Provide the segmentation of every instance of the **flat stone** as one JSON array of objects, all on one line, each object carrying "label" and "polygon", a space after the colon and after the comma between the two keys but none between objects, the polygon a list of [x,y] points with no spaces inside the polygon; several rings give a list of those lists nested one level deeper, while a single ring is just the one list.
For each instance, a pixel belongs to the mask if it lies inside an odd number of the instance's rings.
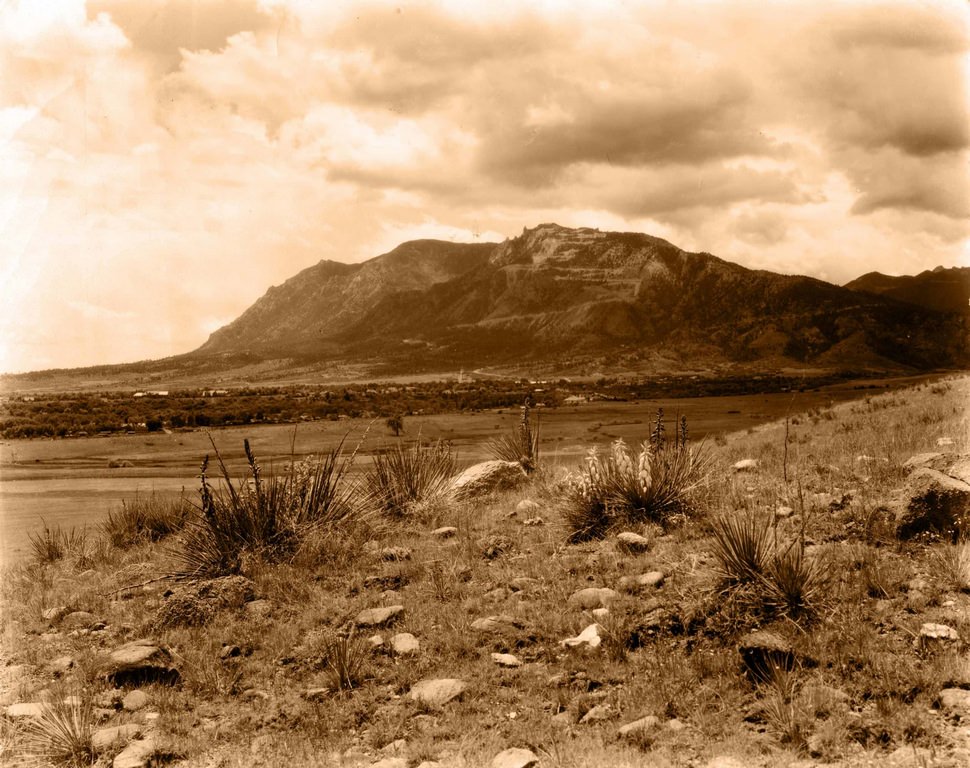
[{"label": "flat stone", "polygon": [[747,459],[743,459],[736,462],[732,465],[732,469],[736,472],[750,472],[755,470],[758,468],[759,464],[758,460],[749,458]]},{"label": "flat stone", "polygon": [[645,732],[648,732],[659,727],[660,721],[658,717],[650,715],[626,724],[619,728],[618,733],[620,737],[627,738],[631,738]]},{"label": "flat stone", "polygon": [[946,625],[933,623],[923,623],[920,628],[919,639],[920,642],[933,641],[956,641],[960,639],[957,630]]},{"label": "flat stone", "polygon": [[431,532],[432,536],[441,539],[446,539],[455,537],[458,533],[458,529],[455,527],[449,526],[445,526],[436,529]]},{"label": "flat stone", "polygon": [[511,590],[516,591],[527,591],[539,585],[538,579],[521,576],[511,580],[508,585]]},{"label": "flat stone", "polygon": [[372,650],[378,649],[384,645],[384,641],[383,637],[379,634],[375,634],[369,637],[368,637],[366,641],[370,646]]},{"label": "flat stone", "polygon": [[265,599],[257,599],[245,603],[244,609],[249,616],[260,617],[268,617],[273,612],[273,605],[272,601]]},{"label": "flat stone", "polygon": [[94,732],[91,739],[92,747],[95,752],[102,752],[115,747],[125,747],[132,739],[141,735],[143,729],[137,724],[129,723],[122,725],[100,729]]},{"label": "flat stone", "polygon": [[148,703],[148,696],[144,691],[137,689],[128,693],[122,700],[122,708],[128,711],[136,711],[145,707]]},{"label": "flat stone", "polygon": [[610,614],[610,610],[607,608],[596,608],[591,611],[591,615],[598,621],[602,621],[606,619]]},{"label": "flat stone", "polygon": [[620,579],[618,584],[621,589],[627,592],[635,592],[644,589],[659,588],[664,583],[665,575],[662,571],[652,571],[634,576],[625,576]]},{"label": "flat stone", "polygon": [[599,634],[600,629],[599,625],[594,623],[588,626],[577,636],[565,639],[559,643],[565,647],[573,647],[586,646],[590,648],[597,648],[601,643],[601,638]]},{"label": "flat stone", "polygon": [[650,544],[649,540],[639,534],[629,531],[619,533],[616,538],[617,543],[621,550],[630,554],[640,554],[649,550]]},{"label": "flat stone", "polygon": [[492,633],[508,631],[517,627],[518,623],[514,617],[505,614],[494,615],[478,619],[472,622],[470,626],[472,630],[484,633]]},{"label": "flat stone", "polygon": [[149,759],[154,755],[157,749],[157,745],[155,739],[150,736],[145,738],[131,741],[125,749],[115,757],[111,768],[145,768],[148,764]]},{"label": "flat stone", "polygon": [[944,454],[939,452],[924,452],[912,456],[903,463],[903,468],[909,470],[929,466],[934,466],[939,460],[943,459]]},{"label": "flat stone", "polygon": [[746,635],[741,639],[738,649],[750,678],[758,683],[770,678],[772,668],[792,669],[796,662],[795,654],[790,644],[777,634],[767,631],[756,631]]},{"label": "flat stone", "polygon": [[158,647],[151,640],[139,639],[125,644],[111,652],[106,663],[101,672],[101,676],[109,679],[119,686],[144,682],[158,682],[175,683],[179,678],[179,673],[173,664],[171,655],[168,651]]},{"label": "flat stone", "polygon": [[580,724],[587,724],[606,721],[613,717],[613,712],[609,705],[603,704],[595,706],[588,710],[580,720]]},{"label": "flat stone", "polygon": [[665,727],[669,730],[675,732],[680,732],[686,729],[687,725],[678,719],[674,718],[666,722]]},{"label": "flat stone", "polygon": [[940,691],[940,703],[942,708],[947,711],[954,714],[958,714],[964,717],[970,716],[970,690],[955,688],[947,688]]},{"label": "flat stone", "polygon": [[267,700],[270,698],[270,694],[265,690],[253,688],[249,688],[240,692],[240,698],[247,701],[253,701],[257,699],[262,700]]},{"label": "flat stone", "polygon": [[607,607],[609,603],[618,597],[618,593],[614,590],[609,588],[600,588],[591,587],[579,590],[571,595],[567,602],[571,607],[585,609],[591,609],[603,607]]},{"label": "flat stone", "polygon": [[400,633],[390,637],[390,645],[394,654],[398,656],[412,656],[417,654],[420,649],[420,643],[416,637],[410,633]]},{"label": "flat stone", "polygon": [[94,626],[100,622],[99,618],[93,614],[85,611],[77,611],[66,614],[60,621],[59,624],[62,628],[67,630],[74,629],[88,629]]},{"label": "flat stone", "polygon": [[493,759],[491,763],[491,768],[535,768],[539,764],[539,759],[532,751],[522,748],[509,748],[497,754]]},{"label": "flat stone", "polygon": [[517,657],[515,655],[503,653],[491,653],[491,658],[498,666],[510,668],[520,667],[522,665],[522,661]]},{"label": "flat stone", "polygon": [[432,708],[440,708],[446,704],[462,696],[469,684],[459,679],[448,678],[440,679],[427,679],[417,682],[411,689],[408,695],[413,700]]},{"label": "flat stone", "polygon": [[369,627],[378,627],[390,623],[402,614],[404,610],[404,605],[396,605],[386,606],[362,610],[356,617],[355,622],[358,626]]},{"label": "flat stone", "polygon": [[6,709],[7,717],[11,719],[33,719],[41,717],[46,709],[42,703],[32,702],[30,703],[16,703],[9,705]]}]

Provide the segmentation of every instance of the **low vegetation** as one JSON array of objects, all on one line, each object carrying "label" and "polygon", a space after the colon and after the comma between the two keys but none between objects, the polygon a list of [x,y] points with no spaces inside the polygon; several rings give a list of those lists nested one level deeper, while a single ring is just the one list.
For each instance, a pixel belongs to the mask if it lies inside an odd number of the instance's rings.
[{"label": "low vegetation", "polygon": [[[893,501],[908,481],[907,459],[928,450],[968,455],[970,377],[860,400],[695,445],[683,423],[657,420],[634,448],[619,440],[576,467],[542,463],[515,488],[456,502],[439,491],[458,468],[448,445],[399,440],[385,450],[381,475],[353,471],[353,452],[342,449],[266,474],[248,445],[246,478],[233,480],[214,450],[218,481],[204,463],[197,499],[148,513],[150,498],[130,503],[98,532],[42,531],[30,562],[8,568],[2,583],[4,648],[18,675],[0,680],[5,702],[72,702],[32,720],[4,720],[0,746],[13,759],[36,759],[39,723],[52,747],[42,758],[57,765],[91,764],[93,730],[126,722],[144,728],[159,763],[175,757],[191,765],[364,765],[395,756],[412,768],[424,761],[486,766],[507,747],[530,749],[541,766],[707,766],[730,757],[739,765],[965,765],[970,753],[959,719],[970,717],[960,698],[969,688],[970,544],[930,532],[907,540],[897,537]],[[108,651],[141,637],[169,651],[176,674],[116,689],[103,673]],[[454,699],[442,703],[412,695],[421,680],[459,681]],[[118,701],[136,685],[147,695],[147,708],[123,711]],[[162,621],[193,600],[209,601],[185,621]],[[97,757],[106,765],[123,746],[116,743]]]}]

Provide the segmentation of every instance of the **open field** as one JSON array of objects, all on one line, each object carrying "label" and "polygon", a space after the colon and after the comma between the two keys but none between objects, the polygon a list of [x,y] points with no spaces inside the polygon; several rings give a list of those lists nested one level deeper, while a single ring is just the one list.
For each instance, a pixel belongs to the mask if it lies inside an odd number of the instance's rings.
[{"label": "open field", "polygon": [[[213,451],[205,431],[177,431],[65,440],[7,440],[0,442],[0,561],[9,562],[24,555],[28,531],[40,528],[42,519],[51,525],[80,526],[96,524],[109,510],[118,509],[123,499],[154,493],[175,497],[183,491],[194,501],[197,496],[197,475],[202,458]],[[747,429],[783,417],[787,413],[795,415],[934,377],[844,382],[810,391],[751,395],[644,400],[636,402],[597,402],[541,410],[541,448],[548,464],[572,467],[591,445],[606,445],[618,436],[633,444],[647,436],[659,407],[671,423],[684,414],[689,420],[692,437],[699,440],[721,433]],[[328,450],[345,438],[351,448],[362,440],[359,467],[367,467],[371,451],[394,441],[381,419],[348,419],[337,421],[316,421],[297,425],[251,425],[210,430],[213,438],[234,474],[243,469],[242,439],[248,438],[264,464],[270,468],[288,463],[292,448],[298,457]],[[456,448],[460,463],[469,464],[488,457],[488,442],[511,427],[519,417],[517,407],[483,411],[406,417],[404,438],[446,439]]]}]

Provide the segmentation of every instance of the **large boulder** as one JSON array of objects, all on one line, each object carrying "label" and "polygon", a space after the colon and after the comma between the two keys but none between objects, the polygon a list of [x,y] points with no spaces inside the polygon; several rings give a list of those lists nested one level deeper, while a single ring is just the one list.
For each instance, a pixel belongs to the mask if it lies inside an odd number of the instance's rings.
[{"label": "large boulder", "polygon": [[470,466],[454,478],[451,483],[450,492],[456,498],[472,498],[496,491],[512,489],[523,483],[528,478],[519,462],[492,460]]},{"label": "large boulder", "polygon": [[157,646],[152,640],[140,639],[124,644],[111,652],[101,669],[100,675],[119,687],[154,682],[173,684],[178,681],[180,675],[168,650]]},{"label": "large boulder", "polygon": [[955,541],[963,532],[970,530],[970,484],[939,470],[923,466],[916,469],[912,472],[905,487],[894,502],[898,539],[910,539],[925,534],[941,536]]}]

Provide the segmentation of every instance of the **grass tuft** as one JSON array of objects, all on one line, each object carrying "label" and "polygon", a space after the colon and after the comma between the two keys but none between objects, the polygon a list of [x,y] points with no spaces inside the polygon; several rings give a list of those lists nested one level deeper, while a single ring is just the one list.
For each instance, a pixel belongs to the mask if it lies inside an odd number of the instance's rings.
[{"label": "grass tuft", "polygon": [[337,692],[349,692],[359,687],[366,680],[366,664],[369,650],[366,643],[351,630],[347,635],[334,635],[325,641],[322,656],[328,689]]},{"label": "grass tuft", "polygon": [[29,755],[52,764],[71,766],[88,766],[94,763],[94,752],[92,744],[94,722],[91,699],[80,692],[57,686],[48,695],[44,702],[39,716],[30,720],[26,733],[26,750]]},{"label": "grass tuft", "polygon": [[191,505],[181,496],[176,500],[164,500],[153,493],[147,497],[136,497],[129,501],[122,501],[122,509],[118,512],[109,512],[105,520],[100,523],[100,531],[110,544],[117,548],[126,548],[142,542],[151,542],[158,541],[182,529],[191,514]]},{"label": "grass tuft", "polygon": [[753,583],[764,577],[772,555],[773,545],[771,520],[767,515],[748,514],[725,515],[713,518],[711,524],[714,541],[713,553],[716,560],[719,574],[726,585],[743,585]]},{"label": "grass tuft", "polygon": [[85,526],[80,529],[73,527],[67,530],[57,526],[52,528],[42,521],[43,527],[39,533],[28,533],[33,560],[40,565],[49,565],[64,559],[69,559],[79,566],[87,565],[92,559],[92,554],[88,532]]},{"label": "grass tuft", "polygon": [[367,484],[370,489],[370,504],[386,514],[394,516],[404,516],[413,511],[416,505],[431,501],[442,496],[447,489],[457,467],[457,457],[451,445],[440,440],[432,443],[423,443],[419,440],[409,445],[396,444],[375,454],[372,469],[368,475]]}]

